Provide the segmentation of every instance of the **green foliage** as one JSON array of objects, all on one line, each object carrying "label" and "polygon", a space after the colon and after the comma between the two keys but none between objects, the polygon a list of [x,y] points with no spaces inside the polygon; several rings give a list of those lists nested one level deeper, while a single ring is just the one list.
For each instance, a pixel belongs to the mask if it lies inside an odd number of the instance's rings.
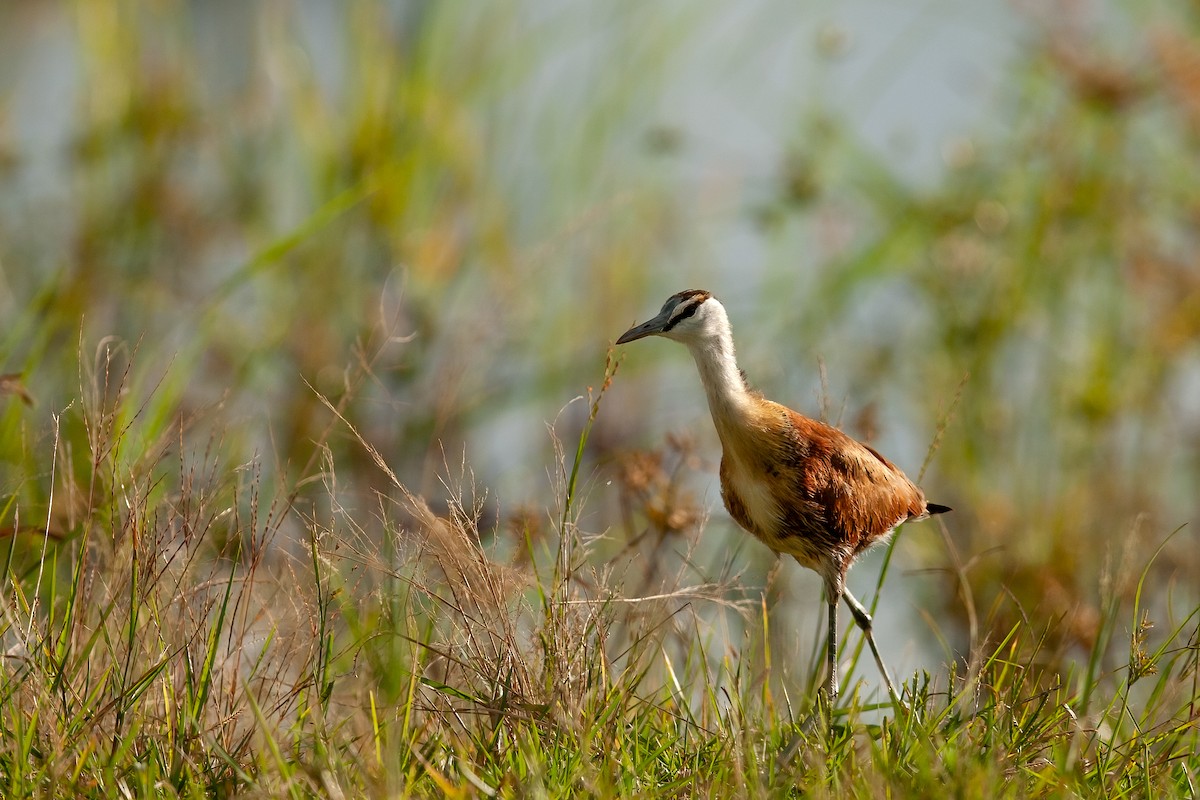
[{"label": "green foliage", "polygon": [[[540,550],[531,531],[512,532],[532,548],[499,562],[499,542],[484,548],[473,510],[457,503],[444,518],[396,483],[396,500],[384,502],[388,542],[375,542],[347,508],[308,522],[308,555],[280,556],[277,536],[290,515],[264,506],[258,476],[227,479],[175,451],[155,461],[90,459],[137,505],[87,512],[77,527],[86,534],[47,545],[39,594],[10,567],[6,638],[13,642],[0,688],[1,776],[6,797],[140,793],[394,794],[701,795],[707,796],[931,794],[1156,796],[1191,791],[1200,736],[1195,725],[1196,610],[1153,644],[1140,581],[1136,601],[1111,605],[1112,625],[1127,618],[1132,629],[1129,664],[1096,674],[1062,674],[1044,659],[1047,637],[1019,624],[962,668],[912,677],[903,689],[911,710],[900,715],[851,695],[824,729],[805,694],[779,708],[769,688],[772,663],[766,604],[733,604],[728,611],[749,622],[742,644],[722,654],[709,650],[714,630],[694,609],[726,604],[732,587],[713,584],[644,597],[631,596],[597,567],[569,499],[579,451],[562,466],[565,521]],[[220,557],[223,520],[248,534],[249,548],[231,559]],[[155,494],[168,459],[179,459],[179,492]],[[599,415],[611,365],[578,442]],[[650,521],[656,514],[650,503],[636,512]],[[120,451],[100,438],[100,452]],[[385,465],[367,441],[358,443]]]},{"label": "green foliage", "polygon": [[[1194,393],[1200,320],[1197,162],[1199,29],[1187,14],[1144,28],[1133,9],[1123,36],[1147,55],[1127,64],[1053,28],[1021,49],[999,106],[1011,125],[948,148],[945,174],[914,188],[815,99],[806,100],[767,197],[679,198],[682,157],[702,134],[661,123],[659,93],[709,9],[618,3],[579,21],[510,4],[348,2],[330,13],[333,72],[286,4],[231,4],[226,72],[205,51],[205,15],[179,1],[90,0],[0,9],[4,50],[37,14],[65,33],[79,88],[51,187],[30,187],[6,83],[0,90],[0,786],[3,797],[222,796],[1194,796],[1200,775],[1200,611],[1195,540],[1198,430]],[[946,666],[901,677],[910,712],[897,714],[871,681],[853,682],[863,643],[847,630],[850,682],[827,730],[811,712],[819,649],[797,634],[762,552],[702,505],[712,441],[662,432],[670,424],[708,430],[698,405],[666,422],[653,415],[648,359],[621,368],[605,345],[627,322],[708,270],[706,234],[723,224],[754,238],[765,258],[757,305],[729,303],[747,365],[770,393],[803,398],[818,355],[832,366],[821,398],[852,398],[846,426],[863,438],[913,431],[910,461],[930,442],[924,486],[957,512],[893,542],[877,578],[877,599],[898,590],[905,561],[936,568],[915,604]],[[569,97],[544,94],[548,73],[592,59]],[[676,380],[656,388],[678,406],[696,387]]]}]

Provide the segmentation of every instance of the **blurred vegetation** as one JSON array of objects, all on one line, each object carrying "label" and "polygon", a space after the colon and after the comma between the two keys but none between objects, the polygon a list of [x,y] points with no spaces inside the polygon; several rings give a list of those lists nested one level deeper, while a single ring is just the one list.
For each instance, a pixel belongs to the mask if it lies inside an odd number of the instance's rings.
[{"label": "blurred vegetation", "polygon": [[[135,792],[303,794],[478,793],[723,794],[932,792],[996,795],[1196,793],[1200,491],[1200,20],[1194,10],[1123,6],[1107,26],[1068,6],[1016,12],[1025,38],[978,130],[944,144],[942,168],[922,182],[907,178],[818,92],[783,110],[769,175],[696,161],[708,134],[672,119],[666,96],[722,12],[690,5],[352,2],[336,5],[24,0],[0,8],[0,526],[4,539],[0,775],[9,796]],[[899,542],[895,552],[940,671],[905,677],[913,715],[879,722],[879,708],[852,696],[828,739],[795,733],[821,656],[779,607],[778,569],[713,506],[716,445],[687,356],[651,346],[606,371],[607,344],[672,292],[701,284],[727,299],[747,373],[768,395],[834,419],[894,457],[955,515]],[[832,25],[802,44],[832,71],[849,42]],[[806,745],[790,764],[774,758],[797,735]]]}]

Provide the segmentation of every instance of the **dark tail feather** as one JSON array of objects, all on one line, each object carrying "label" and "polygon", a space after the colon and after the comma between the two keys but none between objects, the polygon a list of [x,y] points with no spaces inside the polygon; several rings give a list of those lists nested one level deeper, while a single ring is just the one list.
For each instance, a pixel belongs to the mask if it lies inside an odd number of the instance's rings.
[{"label": "dark tail feather", "polygon": [[930,515],[935,515],[944,513],[954,510],[950,507],[933,503],[926,503],[926,513]]}]

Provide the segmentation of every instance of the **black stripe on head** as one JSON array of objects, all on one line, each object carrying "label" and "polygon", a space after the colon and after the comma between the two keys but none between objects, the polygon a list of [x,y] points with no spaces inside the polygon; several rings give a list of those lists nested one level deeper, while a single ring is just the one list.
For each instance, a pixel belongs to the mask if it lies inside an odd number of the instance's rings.
[{"label": "black stripe on head", "polygon": [[710,292],[703,290],[689,290],[672,295],[664,306],[663,311],[671,311],[670,317],[663,329],[664,332],[669,331],[681,321],[694,315],[702,304],[712,296]]}]

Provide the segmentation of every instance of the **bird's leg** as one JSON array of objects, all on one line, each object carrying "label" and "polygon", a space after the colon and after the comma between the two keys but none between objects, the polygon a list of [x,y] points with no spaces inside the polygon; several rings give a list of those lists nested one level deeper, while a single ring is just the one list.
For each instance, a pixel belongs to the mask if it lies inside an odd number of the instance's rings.
[{"label": "bird's leg", "polygon": [[[818,691],[814,709],[799,728],[806,734],[813,734],[821,725],[826,732],[832,730],[833,712],[839,689],[837,662],[838,639],[837,634],[837,623],[838,593],[832,588],[828,587],[826,592],[828,613],[827,654],[827,669],[825,683]],[[799,742],[795,741],[787,748],[783,763],[789,762]]]},{"label": "bird's leg", "polygon": [[799,725],[798,730],[787,747],[781,753],[777,761],[779,768],[785,768],[791,761],[806,737],[823,730],[827,733],[832,730],[833,709],[838,692],[837,665],[837,611],[839,594],[836,588],[827,585],[826,590],[828,609],[827,670],[826,684],[818,691],[815,707]]},{"label": "bird's leg", "polygon": [[837,698],[838,692],[837,647],[838,642],[837,623],[838,593],[834,591],[827,591],[828,597],[827,670],[827,680],[825,691],[830,715]]},{"label": "bird's leg", "polygon": [[777,759],[777,768],[784,769],[789,765],[800,747],[808,737],[823,731],[826,736],[833,730],[833,709],[838,692],[837,665],[836,655],[837,647],[837,619],[838,595],[834,589],[827,587],[828,617],[829,629],[827,643],[827,655],[828,667],[826,684],[818,691],[815,707],[799,725],[789,744],[783,749]]},{"label": "bird's leg", "polygon": [[827,581],[825,594],[828,608],[827,673],[824,685],[818,690],[815,704],[811,712],[798,724],[798,729],[788,746],[784,748],[776,762],[781,769],[788,765],[806,738],[823,731],[826,735],[833,730],[833,710],[838,693],[837,662],[837,611],[840,592],[839,586]]},{"label": "bird's leg", "polygon": [[893,704],[900,708],[908,709],[899,695],[884,663],[872,632],[872,618],[866,609],[847,588],[842,589],[842,595],[857,624],[863,632],[882,676]]}]

